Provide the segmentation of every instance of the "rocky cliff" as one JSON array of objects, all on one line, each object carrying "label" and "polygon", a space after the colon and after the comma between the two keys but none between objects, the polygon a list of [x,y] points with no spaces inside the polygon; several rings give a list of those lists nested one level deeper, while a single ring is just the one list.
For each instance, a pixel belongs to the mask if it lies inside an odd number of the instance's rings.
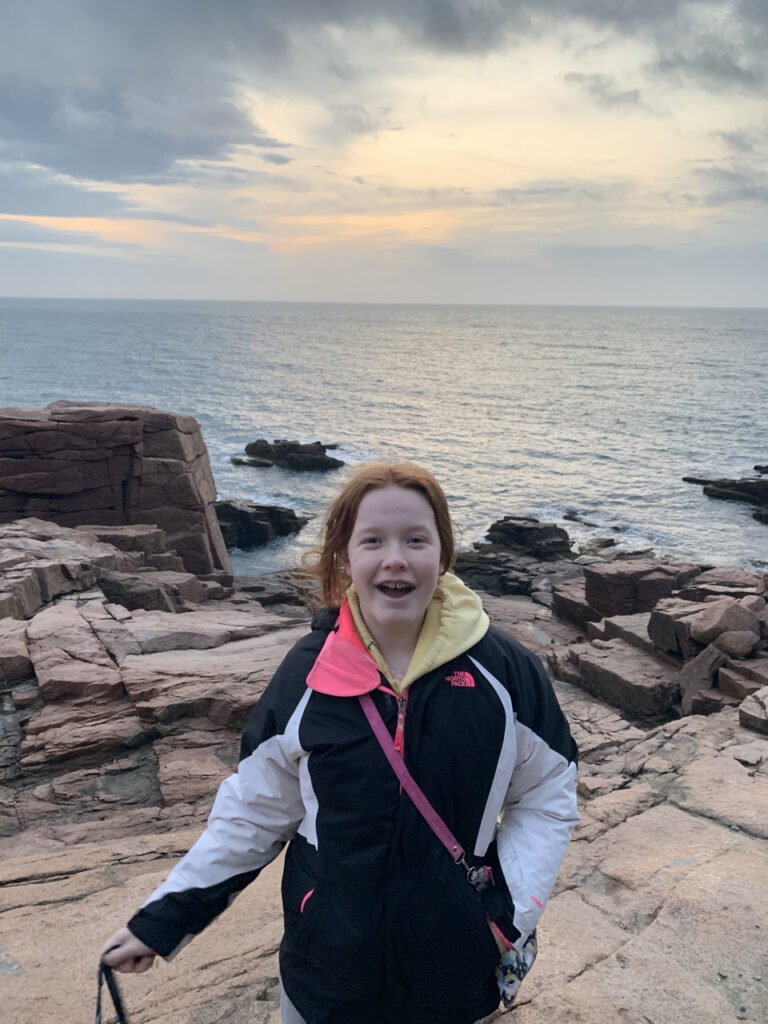
[{"label": "rocky cliff", "polygon": [[216,491],[207,451],[196,419],[143,406],[57,401],[43,409],[0,409],[0,524],[26,516],[49,520],[64,526],[154,524],[162,529],[188,571],[201,575],[216,573],[231,574],[231,565],[215,514]]}]

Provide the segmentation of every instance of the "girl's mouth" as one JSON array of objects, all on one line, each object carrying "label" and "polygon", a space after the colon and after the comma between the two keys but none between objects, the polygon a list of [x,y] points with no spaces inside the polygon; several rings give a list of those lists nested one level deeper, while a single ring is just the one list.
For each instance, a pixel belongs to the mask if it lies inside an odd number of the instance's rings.
[{"label": "girl's mouth", "polygon": [[401,598],[407,596],[415,589],[414,585],[403,582],[386,583],[378,584],[376,589],[389,598]]}]

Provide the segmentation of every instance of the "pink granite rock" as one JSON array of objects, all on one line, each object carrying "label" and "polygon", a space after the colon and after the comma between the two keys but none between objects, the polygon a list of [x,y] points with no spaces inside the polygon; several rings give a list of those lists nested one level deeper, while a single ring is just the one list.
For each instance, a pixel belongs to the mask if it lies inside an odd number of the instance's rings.
[{"label": "pink granite rock", "polygon": [[722,634],[731,631],[745,631],[759,636],[760,631],[759,620],[755,613],[735,599],[723,598],[708,603],[703,610],[699,611],[690,623],[690,636],[702,644],[709,644]]},{"label": "pink granite rock", "polygon": [[696,603],[675,597],[661,599],[650,614],[648,626],[648,635],[655,646],[661,650],[686,658],[695,657],[702,649],[703,645],[691,637],[691,624],[699,613],[704,611],[708,606],[702,602]]},{"label": "pink granite rock", "polygon": [[120,673],[87,623],[72,604],[66,602],[38,612],[28,625],[27,632],[30,656],[43,697],[49,701],[65,697],[74,697],[92,700],[100,698],[114,698],[125,696]]},{"label": "pink granite rock", "polygon": [[716,637],[713,643],[726,654],[735,658],[746,658],[756,650],[760,643],[760,633],[744,630],[730,630],[722,633]]},{"label": "pink granite rock", "polygon": [[694,698],[698,696],[700,691],[711,689],[719,668],[724,665],[727,660],[725,654],[714,645],[710,645],[694,658],[686,662],[680,673],[681,705],[684,714],[691,714]]},{"label": "pink granite rock", "polygon": [[0,683],[12,683],[26,678],[32,674],[32,667],[26,642],[26,630],[25,623],[15,619],[0,619]]},{"label": "pink granite rock", "polygon": [[670,563],[641,559],[628,559],[585,566],[585,595],[590,605],[605,616],[625,615],[651,611],[661,598],[669,596],[672,591],[684,586],[700,572],[699,566],[682,563]]},{"label": "pink granite rock", "polygon": [[680,696],[679,671],[619,639],[598,641],[579,649],[576,660],[581,677],[580,684],[587,692],[616,706],[639,718],[654,718],[668,714]]},{"label": "pink granite rock", "polygon": [[104,526],[151,523],[167,532],[169,546],[177,550],[187,570],[198,574],[221,573],[231,575],[231,566],[214,511],[216,492],[207,451],[198,424],[192,417],[163,412],[150,407],[102,403],[84,403],[60,401],[38,410],[0,409],[0,442],[4,456],[0,460],[0,473],[3,483],[0,523],[32,515],[68,526],[97,523]]},{"label": "pink granite rock", "polygon": [[691,601],[704,601],[711,597],[724,597],[729,596],[739,598],[752,595],[763,596],[767,593],[765,576],[756,572],[752,572],[736,567],[718,567],[703,572],[681,590],[680,596]]},{"label": "pink granite rock", "polygon": [[764,687],[746,698],[739,707],[739,722],[745,728],[768,734],[768,687]]}]

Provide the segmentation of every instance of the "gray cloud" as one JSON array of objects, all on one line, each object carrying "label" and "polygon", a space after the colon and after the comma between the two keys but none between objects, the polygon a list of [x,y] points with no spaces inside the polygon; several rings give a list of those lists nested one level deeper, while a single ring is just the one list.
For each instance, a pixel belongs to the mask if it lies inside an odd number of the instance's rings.
[{"label": "gray cloud", "polygon": [[277,165],[286,165],[292,162],[293,158],[277,153],[267,153],[262,156],[262,160]]},{"label": "gray cloud", "polygon": [[608,75],[594,73],[590,74],[571,72],[564,76],[566,82],[578,85],[600,105],[606,108],[621,107],[644,107],[641,98],[639,89],[624,90],[618,87],[613,77]]},{"label": "gray cloud", "polygon": [[697,168],[695,174],[707,190],[701,198],[709,206],[725,206],[742,203],[768,205],[768,174],[761,170],[744,168],[735,169],[720,167]]},{"label": "gray cloud", "polygon": [[50,216],[89,217],[125,216],[133,212],[132,204],[110,191],[86,188],[75,183],[54,175],[42,168],[20,163],[8,163],[0,166],[0,212],[11,214]]},{"label": "gray cloud", "polygon": [[684,51],[676,50],[661,53],[655,66],[662,74],[691,79],[715,91],[723,91],[736,87],[754,90],[762,87],[765,77],[763,70],[755,62],[749,63],[749,56],[726,43],[708,38],[699,42],[699,48]]},{"label": "gray cloud", "polygon": [[131,250],[139,247],[135,244],[130,242],[106,240],[94,233],[59,230],[43,225],[39,225],[25,221],[0,220],[0,244],[8,245],[21,244],[53,244],[104,249]]},{"label": "gray cloud", "polygon": [[[384,24],[401,33],[410,45],[437,52],[486,53],[528,37],[567,31],[574,23],[587,24],[607,32],[649,41],[658,49],[657,72],[717,89],[760,89],[768,42],[768,17],[765,0],[717,0],[711,7],[730,12],[729,42],[702,36],[697,12],[706,8],[680,0],[435,0],[284,0],[278,5],[269,0],[162,0],[134,0],[130,3],[98,3],[94,0],[26,0],[25,4],[6,5],[0,37],[0,147],[6,158],[37,164],[71,176],[96,182],[166,181],[192,175],[194,161],[215,162],[229,158],[236,147],[285,148],[289,145],[253,123],[240,98],[245,83],[269,84],[294,71],[295,48],[301,41],[323,54],[326,29],[348,28],[361,31]],[[336,137],[390,129],[384,112],[369,110],[354,89],[363,72],[344,56],[337,41],[334,53],[329,43],[323,74],[344,75],[351,101],[333,111]],[[572,79],[604,106],[640,106],[640,93],[622,89],[607,77],[588,75]],[[303,70],[307,90],[317,86],[312,69]],[[685,47],[669,48],[668,38],[692,40]]]},{"label": "gray cloud", "polygon": [[735,152],[741,154],[749,154],[755,151],[755,142],[752,136],[748,132],[732,131],[721,131],[715,133],[716,137],[720,138]]}]

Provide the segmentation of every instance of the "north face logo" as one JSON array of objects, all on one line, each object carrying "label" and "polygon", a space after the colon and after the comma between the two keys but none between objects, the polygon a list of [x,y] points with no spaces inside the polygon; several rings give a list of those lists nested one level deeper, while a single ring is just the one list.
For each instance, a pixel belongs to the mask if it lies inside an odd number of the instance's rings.
[{"label": "north face logo", "polygon": [[475,681],[472,675],[466,671],[456,671],[446,677],[446,680],[450,682],[453,687],[475,687]]}]

